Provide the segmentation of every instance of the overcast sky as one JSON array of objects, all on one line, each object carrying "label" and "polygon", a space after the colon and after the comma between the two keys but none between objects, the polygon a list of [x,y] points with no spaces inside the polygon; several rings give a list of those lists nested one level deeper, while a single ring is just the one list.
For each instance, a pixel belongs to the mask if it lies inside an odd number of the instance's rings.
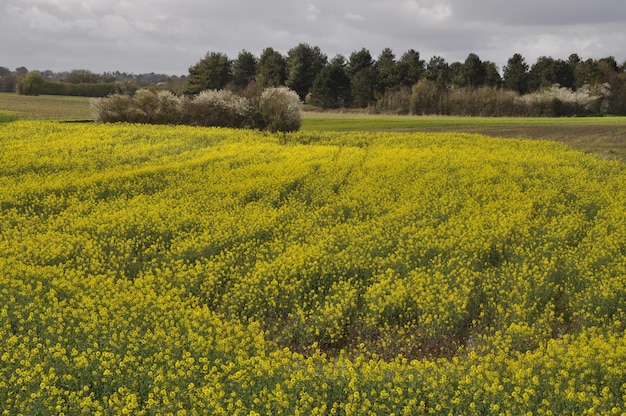
[{"label": "overcast sky", "polygon": [[348,57],[351,52],[367,48],[375,59],[385,47],[391,48],[398,59],[408,49],[416,49],[427,62],[434,55],[443,56],[448,62],[464,61],[469,53],[476,53],[481,59],[495,62],[500,69],[514,53],[521,53],[530,66],[542,55],[565,59],[573,52],[585,59],[614,56],[619,64],[626,60],[626,0],[359,0],[21,0],[0,0],[0,65],[13,70],[20,65],[35,70],[65,71],[75,69],[86,69],[99,73],[116,70],[138,74],[152,72],[182,76],[209,51],[224,52],[233,60],[243,48],[258,56],[266,46],[284,53],[300,43],[318,46],[330,59],[338,53]]}]

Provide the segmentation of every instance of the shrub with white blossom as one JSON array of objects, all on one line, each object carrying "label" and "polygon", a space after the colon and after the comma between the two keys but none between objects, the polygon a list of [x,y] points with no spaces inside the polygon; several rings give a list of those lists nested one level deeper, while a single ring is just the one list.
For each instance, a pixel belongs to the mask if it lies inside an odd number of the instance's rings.
[{"label": "shrub with white blossom", "polygon": [[523,95],[516,98],[516,102],[522,105],[527,111],[529,116],[564,116],[599,113],[602,100],[608,95],[609,91],[605,89],[598,91],[587,89],[582,89],[577,91],[573,91],[568,88],[562,87],[557,84],[546,90]]},{"label": "shrub with white blossom", "polygon": [[207,90],[190,97],[179,97],[168,91],[153,91],[146,89],[138,90],[134,96],[118,94],[103,98],[97,98],[90,100],[95,122],[129,122],[151,124],[179,124],[241,128],[247,128],[276,131],[297,131],[300,127],[300,100],[295,92],[285,87],[265,89],[259,96],[249,98],[241,96],[227,90]]},{"label": "shrub with white blossom", "polygon": [[195,125],[210,126],[233,127],[237,128],[244,127],[249,127],[248,121],[250,118],[251,108],[250,103],[246,98],[239,96],[228,90],[206,90],[193,97],[186,99],[183,105],[183,118],[187,124]]}]

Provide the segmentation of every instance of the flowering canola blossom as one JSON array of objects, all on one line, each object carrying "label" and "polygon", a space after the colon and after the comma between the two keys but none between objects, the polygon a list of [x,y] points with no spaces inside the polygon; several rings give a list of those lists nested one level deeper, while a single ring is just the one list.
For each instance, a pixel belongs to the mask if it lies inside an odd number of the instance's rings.
[{"label": "flowering canola blossom", "polygon": [[137,125],[87,125],[16,121],[0,125],[0,407],[3,415],[66,414],[200,415],[445,414],[626,414],[626,188],[626,166],[578,152],[556,143],[505,139],[454,133],[298,133],[275,135],[245,130]]}]

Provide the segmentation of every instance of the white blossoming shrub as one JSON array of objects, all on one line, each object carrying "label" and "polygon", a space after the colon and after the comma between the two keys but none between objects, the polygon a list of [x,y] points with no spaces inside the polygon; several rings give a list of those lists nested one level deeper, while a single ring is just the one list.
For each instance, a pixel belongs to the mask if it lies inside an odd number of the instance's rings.
[{"label": "white blossoming shrub", "polygon": [[587,90],[572,91],[571,89],[555,85],[546,90],[527,94],[516,98],[516,102],[523,105],[529,116],[567,116],[585,114],[592,114],[600,111],[599,107],[603,98],[603,94]]},{"label": "white blossoming shrub", "polygon": [[133,97],[133,102],[141,118],[140,122],[147,123],[152,123],[155,115],[158,111],[159,105],[157,97],[155,93],[149,90],[145,89],[139,89]]},{"label": "white blossoming shrub", "polygon": [[285,87],[265,89],[260,95],[247,98],[226,90],[206,90],[193,97],[179,97],[168,91],[153,91],[145,89],[138,90],[134,96],[116,94],[105,98],[91,99],[91,106],[96,122],[125,122],[155,124],[183,124],[201,126],[212,126],[236,128],[249,128],[285,132],[298,130],[301,124],[300,113],[300,100],[295,92]]},{"label": "white blossoming shrub", "polygon": [[301,110],[301,102],[296,92],[285,87],[277,87],[275,88],[268,88],[263,91],[259,98],[258,108],[260,119],[263,124],[263,128],[267,130],[286,132],[299,130],[301,123],[300,108]]},{"label": "white blossoming shrub", "polygon": [[137,122],[139,117],[136,108],[131,96],[120,94],[114,94],[104,98],[92,98],[90,101],[91,108],[95,121],[104,123],[111,122]]},{"label": "white blossoming shrub", "polygon": [[133,97],[133,103],[135,104],[137,112],[140,116],[139,122],[150,124],[177,124],[181,117],[181,100],[171,92],[167,91],[153,91],[146,89],[139,89]]},{"label": "white blossoming shrub", "polygon": [[183,116],[186,124],[206,126],[210,126],[233,127],[237,128],[244,127],[249,127],[248,122],[251,112],[251,107],[249,101],[245,98],[237,95],[230,91],[224,90],[207,90],[201,92],[194,97],[185,101],[183,111]]},{"label": "white blossoming shrub", "polygon": [[182,117],[182,99],[171,92],[167,90],[161,90],[156,93],[156,98],[158,106],[157,108],[157,112],[154,116],[155,122],[158,124],[180,124]]},{"label": "white blossoming shrub", "polygon": [[160,91],[156,92],[145,89],[141,89],[133,96],[120,94],[116,94],[103,98],[96,98],[91,100],[91,107],[96,122],[128,122],[154,124],[178,124],[181,118],[181,99],[168,91]]}]

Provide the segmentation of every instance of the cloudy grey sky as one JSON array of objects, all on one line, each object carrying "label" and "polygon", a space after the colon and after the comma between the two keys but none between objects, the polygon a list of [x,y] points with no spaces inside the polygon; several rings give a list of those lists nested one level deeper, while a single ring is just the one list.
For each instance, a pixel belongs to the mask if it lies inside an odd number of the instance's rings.
[{"label": "cloudy grey sky", "polygon": [[416,49],[427,62],[434,55],[443,56],[448,62],[464,61],[469,53],[476,53],[483,60],[493,61],[501,68],[514,53],[521,53],[530,65],[541,55],[565,59],[572,53],[577,53],[584,59],[614,56],[620,64],[626,57],[626,0],[298,0],[0,0],[0,65],[13,69],[22,65],[29,69],[61,71],[76,69],[88,69],[95,72],[116,71],[139,73],[152,72],[183,75],[209,51],[223,52],[234,59],[243,48],[258,56],[268,45],[283,53],[300,43],[317,46],[330,58],[337,54],[347,55],[364,47],[376,58],[384,47],[392,48],[398,59],[406,50]]}]

